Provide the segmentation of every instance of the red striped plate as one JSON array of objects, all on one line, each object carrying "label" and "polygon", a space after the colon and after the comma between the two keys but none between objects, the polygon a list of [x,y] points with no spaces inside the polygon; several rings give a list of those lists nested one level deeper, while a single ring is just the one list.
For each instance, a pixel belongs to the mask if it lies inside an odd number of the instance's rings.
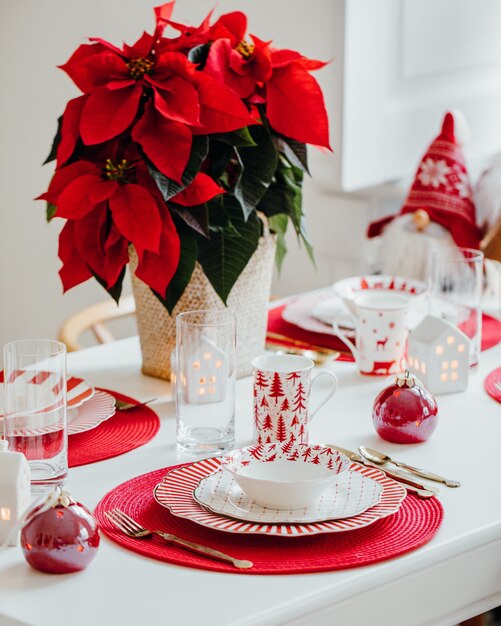
[{"label": "red striped plate", "polygon": [[93,397],[95,391],[94,387],[90,386],[86,381],[80,378],[72,377],[67,379],[67,408],[75,408],[81,406],[86,401]]},{"label": "red striped plate", "polygon": [[220,469],[220,458],[209,458],[170,471],[154,489],[154,499],[176,516],[190,520],[204,526],[227,532],[294,537],[317,534],[347,531],[365,527],[397,511],[406,495],[406,489],[389,478],[378,469],[352,464],[350,470],[359,472],[365,476],[379,482],[383,488],[380,503],[355,517],[321,522],[298,524],[272,524],[242,521],[222,516],[206,510],[193,499],[193,492],[201,480]]},{"label": "red striped plate", "polygon": [[[68,410],[67,431],[68,435],[73,435],[88,431],[98,426],[104,421],[113,416],[116,410],[116,404],[115,399],[111,394],[101,391],[96,391],[92,398],[82,406]],[[26,425],[21,429],[12,431],[12,436],[21,436],[26,437],[39,436],[57,431],[63,428],[62,422],[45,425],[37,425],[36,417],[32,419],[32,425]]]},{"label": "red striped plate", "polygon": [[[93,397],[95,389],[84,380],[76,377],[71,377],[67,379],[67,408],[70,409],[79,407],[86,401]],[[46,389],[47,405],[44,409],[50,408],[50,402],[56,400],[61,389],[57,376],[52,373],[45,372],[35,376],[26,371],[20,371],[16,373],[16,378],[25,377],[28,383],[36,385],[43,385]],[[3,394],[0,394],[0,417],[2,417],[4,412],[4,399]],[[0,383],[3,383],[3,371],[0,370]]]},{"label": "red striped plate", "polygon": [[75,409],[68,412],[68,435],[72,435],[88,431],[100,425],[100,424],[114,415],[116,410],[115,405],[115,399],[111,394],[101,391],[97,391],[89,401]]}]

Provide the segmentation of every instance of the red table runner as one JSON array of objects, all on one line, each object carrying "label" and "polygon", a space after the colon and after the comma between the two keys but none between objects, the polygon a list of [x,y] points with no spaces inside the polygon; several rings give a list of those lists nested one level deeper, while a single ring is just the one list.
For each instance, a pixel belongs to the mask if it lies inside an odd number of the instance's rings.
[{"label": "red table runner", "polygon": [[[125,453],[143,445],[152,439],[159,430],[160,422],[158,415],[150,408],[146,406],[140,406],[126,411],[118,411],[110,418],[95,428],[79,434],[68,436],[68,459],[69,467],[75,467],[111,458]],[[136,403],[136,400],[117,392],[103,389],[117,399],[129,403]]]},{"label": "red table runner", "polygon": [[[119,485],[107,494],[97,506],[94,513],[104,533],[112,540],[125,548],[151,558],[179,565],[228,573],[245,574],[292,574],[340,570],[366,565],[389,559],[418,548],[430,540],[438,530],[443,518],[443,507],[436,498],[422,500],[410,495],[405,498],[398,512],[367,527],[352,531],[290,538],[255,535],[240,535],[214,530],[175,516],[153,499],[153,489],[166,473],[175,467],[169,467],[139,476]],[[253,569],[239,570],[228,564],[194,553],[156,537],[141,539],[130,538],[115,529],[104,515],[105,511],[119,508],[146,527],[172,533],[182,538],[204,544],[241,559],[250,559],[254,564]]]}]

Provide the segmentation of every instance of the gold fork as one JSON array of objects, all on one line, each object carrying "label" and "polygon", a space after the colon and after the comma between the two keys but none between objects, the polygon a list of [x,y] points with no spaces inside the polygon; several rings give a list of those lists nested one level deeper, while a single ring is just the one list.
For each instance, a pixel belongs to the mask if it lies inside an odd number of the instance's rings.
[{"label": "gold fork", "polygon": [[236,568],[243,569],[253,568],[253,563],[248,560],[237,559],[224,553],[209,547],[186,540],[169,533],[165,533],[157,530],[153,531],[143,527],[125,513],[116,507],[115,509],[105,512],[106,516],[114,526],[126,535],[133,538],[144,538],[153,535],[157,535],[168,541],[184,547],[189,550],[224,561],[232,563]]}]

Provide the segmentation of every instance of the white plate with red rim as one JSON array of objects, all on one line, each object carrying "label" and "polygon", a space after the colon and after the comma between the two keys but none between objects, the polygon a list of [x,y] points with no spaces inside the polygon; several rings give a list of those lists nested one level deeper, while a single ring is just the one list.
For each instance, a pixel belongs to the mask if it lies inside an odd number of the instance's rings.
[{"label": "white plate with red rim", "polygon": [[[67,429],[68,435],[73,435],[82,433],[95,428],[108,419],[113,416],[116,410],[115,405],[115,399],[111,394],[101,391],[96,391],[92,398],[80,406],[67,412],[67,418],[68,422]],[[32,425],[26,425],[18,432],[14,431],[10,434],[14,436],[39,436],[53,432],[62,428],[62,424],[53,424],[46,426],[39,426],[37,422],[40,416],[32,415],[27,419],[31,420]]]},{"label": "white plate with red rim", "polygon": [[315,311],[324,305],[325,302],[329,302],[329,315],[333,309],[340,313],[349,313],[349,309],[340,298],[333,299],[332,293],[331,289],[323,289],[295,298],[286,305],[281,314],[283,320],[298,327],[311,332],[315,332],[333,336],[334,332],[331,324],[327,323],[323,317],[319,318],[315,315]]},{"label": "white plate with red rim", "polygon": [[[14,380],[18,380],[22,383],[41,385],[40,393],[46,396],[47,405],[56,400],[60,390],[54,374],[47,372],[40,372],[35,376],[27,370],[17,372]],[[69,377],[67,380],[67,409],[75,409],[93,397],[95,393],[95,389],[83,379],[75,377]],[[0,417],[2,417],[4,412],[4,396],[0,393]],[[4,382],[3,371],[0,371],[0,383]]]},{"label": "white plate with red rim", "polygon": [[294,524],[248,522],[227,517],[207,510],[194,500],[193,492],[201,481],[221,469],[221,460],[217,458],[209,458],[171,470],[154,489],[154,497],[158,504],[166,508],[174,515],[213,529],[232,533],[290,537],[301,537],[325,533],[344,532],[365,527],[396,512],[407,494],[405,488],[389,478],[382,472],[375,468],[352,464],[351,469],[381,484],[382,490],[380,502],[366,511],[351,518],[310,523]]},{"label": "white plate with red rim", "polygon": [[376,505],[381,499],[383,488],[380,483],[356,471],[348,471],[341,476],[338,481],[326,490],[314,504],[302,509],[292,509],[286,510],[260,506],[237,486],[234,478],[226,472],[220,470],[200,481],[193,493],[193,497],[198,503],[216,514],[252,522],[274,524],[301,524],[353,517]]},{"label": "white plate with red rim", "polygon": [[289,443],[272,443],[252,445],[232,451],[221,458],[221,468],[232,476],[242,491],[260,506],[286,510],[303,509],[317,503],[327,489],[332,487],[348,469],[351,464],[347,456],[328,446],[318,445],[296,444]]},{"label": "white plate with red rim", "polygon": [[73,435],[85,432],[95,428],[114,415],[116,411],[116,407],[115,398],[110,394],[103,391],[97,390],[91,399],[76,408],[68,411],[68,435]]}]

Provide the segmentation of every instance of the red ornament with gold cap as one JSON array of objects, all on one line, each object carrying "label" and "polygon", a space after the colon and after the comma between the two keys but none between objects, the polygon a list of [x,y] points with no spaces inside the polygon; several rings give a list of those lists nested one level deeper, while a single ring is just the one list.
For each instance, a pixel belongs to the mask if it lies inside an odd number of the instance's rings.
[{"label": "red ornament with gold cap", "polygon": [[375,399],[372,416],[375,429],[382,438],[393,443],[419,443],[427,440],[436,428],[438,417],[438,408],[435,399],[429,391],[425,389],[418,379],[407,372],[397,375],[394,383],[381,391]]},{"label": "red ornament with gold cap", "polygon": [[100,542],[99,532],[97,522],[87,508],[77,502],[59,487],[48,495],[46,500],[31,511],[21,532],[21,546],[27,562],[34,568],[44,572],[57,574],[75,572],[84,569],[94,557]]}]

